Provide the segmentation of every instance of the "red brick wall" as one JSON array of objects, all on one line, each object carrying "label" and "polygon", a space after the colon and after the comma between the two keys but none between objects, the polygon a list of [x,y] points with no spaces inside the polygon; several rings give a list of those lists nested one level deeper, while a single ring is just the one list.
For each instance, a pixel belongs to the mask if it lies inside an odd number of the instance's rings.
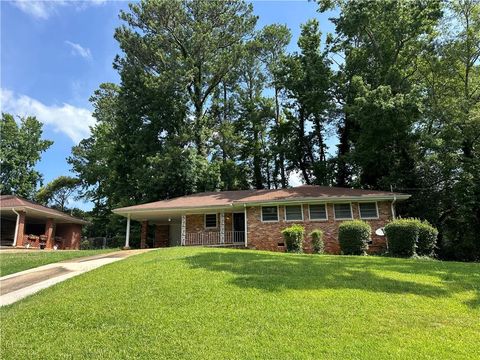
[{"label": "red brick wall", "polygon": [[[305,252],[312,252],[311,238],[308,234],[315,229],[320,229],[324,231],[325,252],[335,254],[341,253],[338,240],[338,226],[342,221],[338,220],[334,220],[334,215],[333,204],[327,204],[328,221],[310,221],[308,211],[308,204],[303,204],[304,221],[285,222],[284,217],[284,206],[279,206],[279,222],[261,222],[261,207],[249,207],[247,210],[248,230],[248,247],[256,249],[275,251],[284,251],[285,247],[278,244],[284,242],[281,232],[283,229],[295,223],[299,224],[305,227],[305,243],[304,248]],[[369,253],[375,253],[382,252],[386,248],[385,237],[375,236],[375,230],[386,225],[387,220],[391,219],[391,209],[390,202],[378,202],[378,208],[379,218],[372,220],[365,220],[372,226],[372,243],[369,247]],[[352,203],[352,213],[354,219],[359,219],[358,203]]]},{"label": "red brick wall", "polygon": [[[204,218],[205,214],[194,214],[186,215],[186,233],[210,232],[220,232],[220,213],[217,213],[217,228],[213,229],[205,229],[204,224]],[[225,231],[232,231],[232,213],[225,213]]]},{"label": "red brick wall", "polygon": [[80,248],[82,225],[78,224],[65,224],[56,224],[55,232],[54,236],[58,236],[64,239],[61,249],[72,249],[77,250]]}]

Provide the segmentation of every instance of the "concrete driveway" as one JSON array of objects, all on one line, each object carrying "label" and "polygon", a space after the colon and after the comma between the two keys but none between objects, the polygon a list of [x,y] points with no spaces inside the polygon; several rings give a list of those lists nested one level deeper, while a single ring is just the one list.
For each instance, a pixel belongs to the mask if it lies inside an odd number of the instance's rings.
[{"label": "concrete driveway", "polygon": [[53,285],[102,266],[108,264],[124,259],[130,256],[154,250],[156,249],[144,249],[142,250],[126,250],[104,254],[72,259],[46,265],[1,277],[0,278],[0,307],[11,304],[37,292]]}]

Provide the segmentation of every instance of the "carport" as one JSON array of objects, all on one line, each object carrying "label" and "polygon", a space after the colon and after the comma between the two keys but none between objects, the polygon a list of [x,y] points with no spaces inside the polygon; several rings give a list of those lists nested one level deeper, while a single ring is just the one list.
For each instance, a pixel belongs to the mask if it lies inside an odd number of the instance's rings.
[{"label": "carport", "polygon": [[82,226],[88,223],[87,221],[77,218],[56,210],[44,206],[14,195],[1,195],[0,200],[1,240],[1,246],[4,246],[55,249],[79,249],[80,245]]}]

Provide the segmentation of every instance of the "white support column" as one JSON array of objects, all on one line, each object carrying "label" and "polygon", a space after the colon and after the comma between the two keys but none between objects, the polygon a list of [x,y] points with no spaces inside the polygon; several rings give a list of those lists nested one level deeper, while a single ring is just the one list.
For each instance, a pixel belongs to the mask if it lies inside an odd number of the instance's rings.
[{"label": "white support column", "polygon": [[220,243],[223,244],[225,243],[225,215],[223,211],[220,214]]},{"label": "white support column", "polygon": [[129,248],[130,231],[130,214],[128,214],[127,217],[127,222],[126,235],[125,248]]},{"label": "white support column", "polygon": [[245,243],[245,247],[249,246],[248,245],[248,238],[247,217],[247,208],[245,204],[244,206],[244,231],[245,231],[244,235]]},{"label": "white support column", "polygon": [[181,217],[181,245],[184,246],[185,246],[186,240],[186,215],[183,214]]}]

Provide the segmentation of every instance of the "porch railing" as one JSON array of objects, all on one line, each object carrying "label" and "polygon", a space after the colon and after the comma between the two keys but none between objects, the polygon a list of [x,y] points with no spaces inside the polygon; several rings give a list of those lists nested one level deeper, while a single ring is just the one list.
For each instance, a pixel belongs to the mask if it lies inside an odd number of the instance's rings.
[{"label": "porch railing", "polygon": [[221,242],[221,237],[219,232],[209,232],[187,233],[185,235],[185,246],[202,245],[226,245],[243,244],[245,241],[245,231],[225,231],[224,236],[224,243]]}]

